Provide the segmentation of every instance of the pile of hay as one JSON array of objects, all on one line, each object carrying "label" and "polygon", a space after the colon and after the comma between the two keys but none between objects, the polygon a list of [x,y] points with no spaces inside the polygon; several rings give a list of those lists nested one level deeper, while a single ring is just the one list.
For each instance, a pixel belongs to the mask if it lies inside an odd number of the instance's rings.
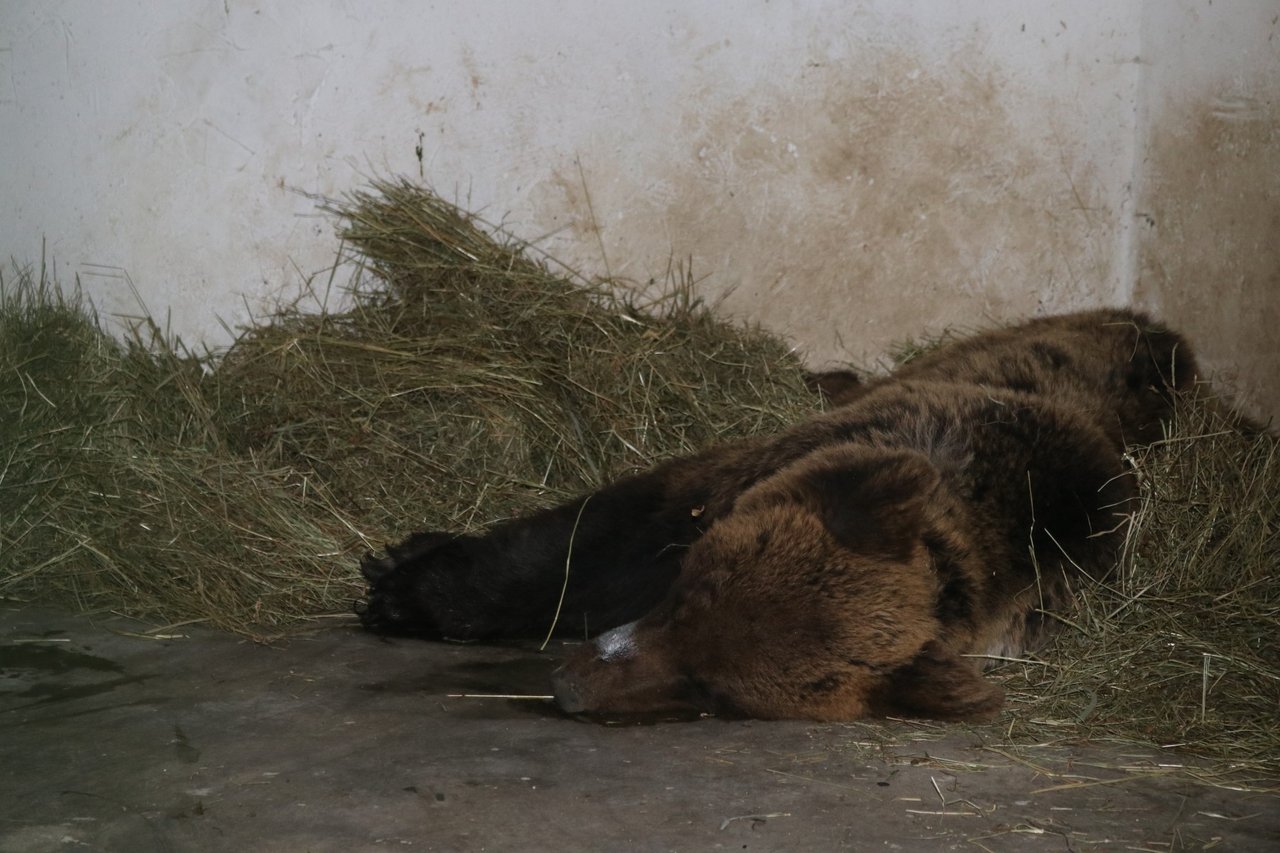
[{"label": "pile of hay", "polygon": [[1273,434],[1250,434],[1213,398],[1184,397],[1164,440],[1131,452],[1141,483],[1141,498],[1115,575],[1079,591],[1080,607],[1056,642],[1038,660],[1005,668],[1013,713],[1001,736],[1037,743],[1090,741],[1143,742],[1211,757],[1218,765],[1189,770],[1208,778],[1229,778],[1238,783],[1280,779],[1280,440]]},{"label": "pile of hay", "polygon": [[332,205],[358,270],[344,311],[311,314],[288,309],[245,331],[225,354],[193,354],[143,319],[124,344],[105,333],[80,299],[60,293],[42,270],[18,273],[0,295],[0,411],[7,412],[0,442],[0,595],[72,602],[170,623],[198,621],[257,636],[271,635],[319,614],[348,612],[362,590],[355,567],[358,554],[423,527],[467,529],[593,488],[603,480],[721,439],[778,429],[815,409],[799,363],[781,341],[758,330],[716,319],[693,299],[688,282],[673,282],[666,296],[639,306],[616,289],[555,275],[520,246],[479,227],[472,218],[429,192],[403,183],[387,183]]},{"label": "pile of hay", "polygon": [[[79,300],[61,294],[39,270],[0,285],[0,435],[0,595],[75,603],[171,623],[199,621],[256,636],[273,635],[325,614],[345,613],[362,590],[354,565],[358,553],[418,528],[468,529],[579,493],[621,473],[719,440],[780,429],[818,408],[787,345],[758,330],[718,321],[693,300],[686,281],[655,302],[639,305],[616,287],[571,280],[427,191],[402,183],[383,183],[332,206],[362,274],[351,285],[347,310],[310,314],[287,309],[248,330],[222,355],[193,354],[143,320],[124,344],[105,333]],[[1166,441],[1134,452],[1144,497],[1120,566],[1113,578],[1079,591],[1082,609],[1048,652],[997,672],[1011,691],[1011,708],[992,740],[1038,743],[1114,740],[1181,746],[1216,760],[1218,773],[1276,775],[1280,770],[1280,471],[1275,436],[1243,436],[1211,401],[1186,400]]]}]

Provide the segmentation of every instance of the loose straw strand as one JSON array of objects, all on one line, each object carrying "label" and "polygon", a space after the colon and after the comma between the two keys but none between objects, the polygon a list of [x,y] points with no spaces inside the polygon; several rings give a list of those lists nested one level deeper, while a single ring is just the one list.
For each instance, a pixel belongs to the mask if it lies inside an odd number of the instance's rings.
[{"label": "loose straw strand", "polygon": [[587,495],[579,509],[572,529],[565,561],[564,580],[553,619],[546,636],[538,651],[544,651],[552,636],[559,619],[566,594],[569,580],[571,560],[576,533],[583,513],[592,496]]}]

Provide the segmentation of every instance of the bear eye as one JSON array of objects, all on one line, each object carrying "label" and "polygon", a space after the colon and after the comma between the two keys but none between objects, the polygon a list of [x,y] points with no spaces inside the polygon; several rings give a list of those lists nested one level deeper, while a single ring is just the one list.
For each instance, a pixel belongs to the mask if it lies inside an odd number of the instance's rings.
[{"label": "bear eye", "polygon": [[678,695],[680,700],[696,707],[703,708],[712,708],[715,703],[715,696],[709,685],[700,679],[686,675],[681,680]]}]

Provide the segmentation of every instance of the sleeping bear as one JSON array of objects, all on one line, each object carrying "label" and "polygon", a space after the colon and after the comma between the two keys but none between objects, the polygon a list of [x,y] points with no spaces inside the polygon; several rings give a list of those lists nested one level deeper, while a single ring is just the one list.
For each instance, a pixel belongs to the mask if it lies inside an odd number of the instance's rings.
[{"label": "sleeping bear", "polygon": [[628,476],[568,504],[497,524],[482,535],[421,532],[361,564],[370,592],[356,607],[364,626],[376,632],[465,640],[543,637],[553,623],[558,636],[595,638],[575,649],[552,677],[556,702],[568,714],[689,713],[830,720],[889,715],[977,721],[998,713],[1004,690],[981,675],[984,661],[1018,655],[1044,642],[1083,576],[1103,577],[1114,564],[1137,485],[1124,460],[1124,447],[1159,438],[1175,393],[1196,380],[1194,357],[1182,337],[1133,311],[1099,310],[1036,320],[943,345],[885,377],[859,384],[838,373],[827,394],[833,408],[780,434],[729,443]]}]

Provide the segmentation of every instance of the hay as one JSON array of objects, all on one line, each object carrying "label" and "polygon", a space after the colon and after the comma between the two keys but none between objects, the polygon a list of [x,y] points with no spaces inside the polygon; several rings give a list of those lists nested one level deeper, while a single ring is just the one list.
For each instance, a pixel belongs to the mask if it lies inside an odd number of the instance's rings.
[{"label": "hay", "polygon": [[756,329],[717,320],[693,299],[689,281],[675,280],[662,296],[642,305],[611,286],[568,280],[432,193],[389,181],[332,205],[356,270],[345,310],[310,314],[288,308],[244,331],[225,354],[193,354],[143,318],[123,344],[108,336],[77,295],[64,296],[43,271],[21,271],[0,294],[0,407],[17,415],[0,437],[0,595],[57,600],[168,622],[202,621],[255,636],[276,634],[318,614],[345,613],[362,590],[354,566],[357,553],[424,527],[468,529],[594,488],[603,480],[718,440],[778,429],[815,409],[798,361],[781,341]]},{"label": "hay", "polygon": [[[693,300],[688,280],[675,280],[664,297],[642,305],[613,283],[591,283],[553,272],[525,246],[509,241],[425,190],[390,181],[331,205],[356,269],[344,310],[310,314],[286,309],[245,331],[225,354],[193,354],[143,319],[123,344],[104,332],[79,298],[59,292],[42,269],[0,280],[0,410],[11,413],[0,435],[0,595],[56,601],[174,623],[196,620],[254,636],[272,636],[348,608],[360,591],[354,555],[418,528],[474,529],[505,516],[561,500],[633,468],[735,436],[775,431],[817,409],[798,363],[779,339],[715,319]],[[1004,745],[1108,741],[1179,746],[1210,761],[1216,777],[1247,781],[1280,773],[1280,521],[1280,473],[1274,435],[1244,436],[1211,400],[1186,399],[1165,442],[1133,451],[1144,494],[1119,568],[1111,578],[1078,590],[1081,607],[1052,649],[996,671],[1011,693],[1001,726],[977,729],[989,743]]]},{"label": "hay", "polygon": [[1176,416],[1164,440],[1131,453],[1141,484],[1141,498],[1115,575],[1078,590],[1080,606],[1054,645],[1035,661],[1005,668],[1012,709],[1001,736],[1019,742],[1085,741],[1154,744],[1209,758],[1218,765],[1195,772],[1232,778],[1234,784],[1280,777],[1280,527],[1280,438],[1243,429],[1219,402],[1202,394],[1179,399]]},{"label": "hay", "polygon": [[592,489],[611,476],[730,437],[774,431],[815,409],[797,360],[775,336],[714,318],[692,298],[690,282],[678,281],[658,300],[637,306],[621,290],[560,277],[529,258],[525,246],[499,241],[449,204],[407,183],[385,183],[331,207],[343,222],[343,237],[376,274],[374,287],[359,290],[349,312],[328,316],[283,315],[246,333],[219,367],[221,379],[240,395],[238,432],[260,453],[314,470],[338,500],[355,506],[376,528],[403,531],[408,527],[465,528]]},{"label": "hay", "polygon": [[0,408],[14,414],[0,437],[0,595],[73,603],[83,609],[105,609],[167,622],[205,621],[234,630],[269,630],[331,607],[358,591],[340,554],[354,541],[345,518],[326,503],[320,487],[305,491],[306,476],[251,453],[231,453],[209,400],[224,390],[205,370],[206,360],[163,343],[150,325],[140,324],[125,344],[105,334],[77,297],[63,297],[46,279],[23,274],[4,288],[0,313]]}]

